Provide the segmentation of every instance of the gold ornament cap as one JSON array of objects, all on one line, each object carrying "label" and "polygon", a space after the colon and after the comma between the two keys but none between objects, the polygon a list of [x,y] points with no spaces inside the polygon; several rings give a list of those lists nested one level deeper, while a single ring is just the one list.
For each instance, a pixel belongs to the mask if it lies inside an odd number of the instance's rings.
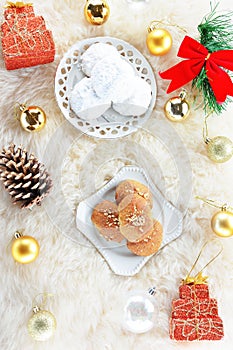
[{"label": "gold ornament cap", "polygon": [[24,236],[19,232],[17,231],[14,236],[15,238],[12,244],[11,251],[13,257],[16,262],[23,264],[27,264],[32,262],[35,261],[39,254],[40,248],[38,241],[34,238],[30,236]]},{"label": "gold ornament cap", "polygon": [[106,0],[87,0],[84,9],[84,14],[86,19],[90,24],[95,25],[101,25],[105,23],[108,19],[110,14],[110,8]]},{"label": "gold ornament cap", "polygon": [[182,91],[179,96],[172,97],[172,98],[167,101],[164,107],[165,114],[167,118],[171,121],[176,122],[182,122],[187,119],[190,113],[190,106],[188,102],[187,102],[185,98],[186,96],[186,92]]},{"label": "gold ornament cap", "polygon": [[28,326],[28,331],[30,335],[34,340],[39,341],[46,341],[52,337],[53,336],[57,326],[55,317],[54,316],[51,312],[44,310],[40,310],[38,307],[33,309],[34,313],[34,315],[29,319]]},{"label": "gold ornament cap", "polygon": [[46,114],[43,109],[37,106],[27,106],[23,104],[19,104],[19,111],[15,112],[17,119],[19,119],[21,125],[24,130],[28,132],[37,132],[43,129],[46,123],[46,118],[47,120]]}]

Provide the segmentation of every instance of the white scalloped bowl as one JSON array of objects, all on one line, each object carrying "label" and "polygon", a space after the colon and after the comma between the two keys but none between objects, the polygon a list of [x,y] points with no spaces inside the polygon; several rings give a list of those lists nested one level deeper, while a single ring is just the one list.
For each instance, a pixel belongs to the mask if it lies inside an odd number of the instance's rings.
[{"label": "white scalloped bowl", "polygon": [[[153,110],[156,99],[157,87],[153,71],[149,63],[145,58],[135,47],[124,41],[113,37],[97,37],[95,38],[91,38],[80,41],[71,47],[61,60],[57,69],[55,80],[55,95],[59,106],[65,118],[77,129],[90,136],[108,139],[109,138],[116,138],[128,135],[134,132],[148,120]],[[99,118],[95,120],[89,121],[82,120],[70,109],[69,100],[70,93],[77,82],[81,80],[85,76],[82,71],[80,62],[82,53],[91,45],[100,42],[115,46],[123,58],[133,66],[135,73],[150,84],[152,92],[151,101],[146,113],[140,116],[123,116],[115,111],[114,109],[110,108]]]}]

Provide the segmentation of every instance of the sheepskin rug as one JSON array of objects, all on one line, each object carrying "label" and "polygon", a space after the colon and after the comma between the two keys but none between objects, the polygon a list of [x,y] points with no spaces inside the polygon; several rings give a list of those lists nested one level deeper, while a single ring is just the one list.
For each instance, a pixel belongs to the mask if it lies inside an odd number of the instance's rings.
[{"label": "sheepskin rug", "polygon": [[[178,287],[205,241],[210,241],[215,237],[210,228],[210,220],[216,210],[195,199],[197,195],[233,204],[232,176],[233,170],[233,159],[226,163],[218,165],[208,159],[202,136],[204,113],[189,88],[189,100],[192,106],[191,116],[186,122],[179,124],[170,123],[164,116],[163,107],[168,98],[166,94],[167,82],[160,79],[157,73],[177,62],[176,54],[184,33],[176,27],[169,28],[174,40],[173,49],[164,57],[153,57],[149,54],[145,43],[147,26],[153,20],[165,20],[183,27],[193,38],[198,38],[197,26],[209,9],[209,0],[168,1],[151,0],[143,6],[134,6],[125,0],[109,0],[112,15],[104,26],[96,27],[87,24],[83,15],[84,0],[34,0],[35,14],[44,16],[48,28],[52,30],[56,46],[55,62],[47,65],[7,72],[0,52],[1,124],[1,148],[9,143],[22,144],[46,164],[54,181],[54,190],[41,206],[31,210],[22,210],[12,205],[10,198],[1,185],[0,216],[1,221],[0,250],[0,307],[1,313],[0,350],[125,350],[220,349],[229,350],[233,348],[233,306],[232,299],[233,277],[233,238],[220,239],[224,249],[220,257],[206,268],[205,272],[209,277],[210,296],[218,299],[220,315],[224,321],[225,337],[221,342],[177,343],[169,339],[169,321],[172,300],[178,297]],[[106,35],[116,37],[127,41],[143,53],[153,67],[158,86],[157,100],[153,114],[145,125],[135,133],[121,139],[103,140],[85,136],[66,121],[57,105],[54,93],[54,80],[57,67],[65,52],[75,43],[86,38]],[[93,193],[104,183],[105,179],[114,176],[121,167],[128,164],[138,165],[144,168],[167,199],[184,213],[183,232],[181,237],[171,243],[150,259],[137,275],[129,277],[115,275],[95,248],[82,237],[75,227],[75,210],[79,202]],[[122,311],[125,299],[133,290],[145,290],[154,285],[158,290],[155,297],[159,307],[159,311],[154,330],[140,336],[122,331]],[[57,329],[53,339],[43,343],[37,343],[27,334],[27,323],[32,313],[32,302],[35,296],[45,292],[52,293],[53,297],[49,298],[45,308],[55,315],[57,322]],[[23,131],[13,114],[15,102],[26,102],[43,107],[48,115],[47,125],[40,133],[31,135]],[[10,252],[10,242],[15,230],[21,230],[26,234],[34,236],[39,242],[41,249],[39,257],[34,263],[24,266],[14,262]],[[209,131],[211,136],[224,135],[233,139],[233,109],[230,105],[221,116],[209,118]],[[212,241],[203,255],[197,270],[210,260],[218,248]],[[219,10],[230,10],[232,5],[230,0],[221,0]],[[0,6],[4,5],[6,1],[0,0]]]}]

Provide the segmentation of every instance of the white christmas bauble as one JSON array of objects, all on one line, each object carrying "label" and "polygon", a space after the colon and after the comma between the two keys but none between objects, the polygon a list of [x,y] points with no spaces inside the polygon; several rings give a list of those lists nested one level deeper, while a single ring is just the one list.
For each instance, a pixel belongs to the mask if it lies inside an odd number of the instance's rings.
[{"label": "white christmas bauble", "polygon": [[153,328],[155,324],[157,317],[158,313],[158,309],[156,304],[154,300],[154,297],[145,292],[136,292],[128,298],[124,308],[123,324],[123,328],[128,331],[138,334],[147,332]]}]

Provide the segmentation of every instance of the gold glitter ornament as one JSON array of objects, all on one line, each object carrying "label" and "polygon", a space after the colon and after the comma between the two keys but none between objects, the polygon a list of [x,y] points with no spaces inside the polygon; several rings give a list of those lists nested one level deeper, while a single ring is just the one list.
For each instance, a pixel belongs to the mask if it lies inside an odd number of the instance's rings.
[{"label": "gold glitter ornament", "polygon": [[46,123],[46,115],[42,108],[41,108],[37,106],[27,106],[24,104],[19,104],[19,111],[15,112],[17,119],[19,119],[21,125],[24,130],[28,132],[37,132],[43,129]]},{"label": "gold glitter ornament", "polygon": [[14,241],[13,241],[11,249],[12,255],[15,261],[22,264],[27,264],[32,262],[35,261],[39,254],[39,250],[40,250],[39,244],[36,239],[30,236],[24,236],[19,232],[17,231],[14,236]]},{"label": "gold glitter ornament", "polygon": [[[37,306],[33,307],[33,316],[29,319],[27,328],[28,328],[29,335],[35,340],[38,341],[45,341],[49,339],[53,336],[57,326],[55,317],[54,316],[51,312],[45,310],[41,310],[41,308]],[[51,295],[47,294],[43,294],[45,298],[46,298]],[[44,303],[48,299],[44,299]]]},{"label": "gold glitter ornament", "polygon": [[233,142],[228,138],[224,136],[217,136],[213,138],[210,138],[208,134],[208,129],[207,120],[212,113],[211,111],[205,118],[204,122],[203,133],[203,139],[207,146],[207,154],[210,160],[211,159],[213,162],[218,163],[223,163],[229,160],[230,160],[233,155]]},{"label": "gold glitter ornament", "polygon": [[206,141],[207,147],[207,153],[209,158],[214,162],[219,163],[223,163],[229,160],[230,160],[233,155],[233,142],[228,138],[224,136],[218,136],[211,139],[207,139]]},{"label": "gold glitter ornament", "polygon": [[186,93],[183,89],[179,95],[180,96],[176,96],[169,99],[166,103],[164,107],[165,114],[168,119],[174,122],[181,122],[185,120],[186,120],[190,113],[190,106],[188,102],[186,100]]},{"label": "gold glitter ornament", "polygon": [[102,0],[104,1],[98,0],[87,0],[84,9],[84,14],[86,19],[90,24],[97,25],[101,25],[105,23],[108,19],[110,14],[110,8],[107,2],[108,1]]},{"label": "gold glitter ornament", "polygon": [[226,204],[222,205],[217,203],[213,200],[207,199],[200,197],[196,197],[196,198],[201,200],[208,204],[209,205],[220,209],[219,211],[215,213],[211,219],[211,227],[213,231],[216,235],[220,237],[225,238],[233,236],[233,207],[229,206]]}]

